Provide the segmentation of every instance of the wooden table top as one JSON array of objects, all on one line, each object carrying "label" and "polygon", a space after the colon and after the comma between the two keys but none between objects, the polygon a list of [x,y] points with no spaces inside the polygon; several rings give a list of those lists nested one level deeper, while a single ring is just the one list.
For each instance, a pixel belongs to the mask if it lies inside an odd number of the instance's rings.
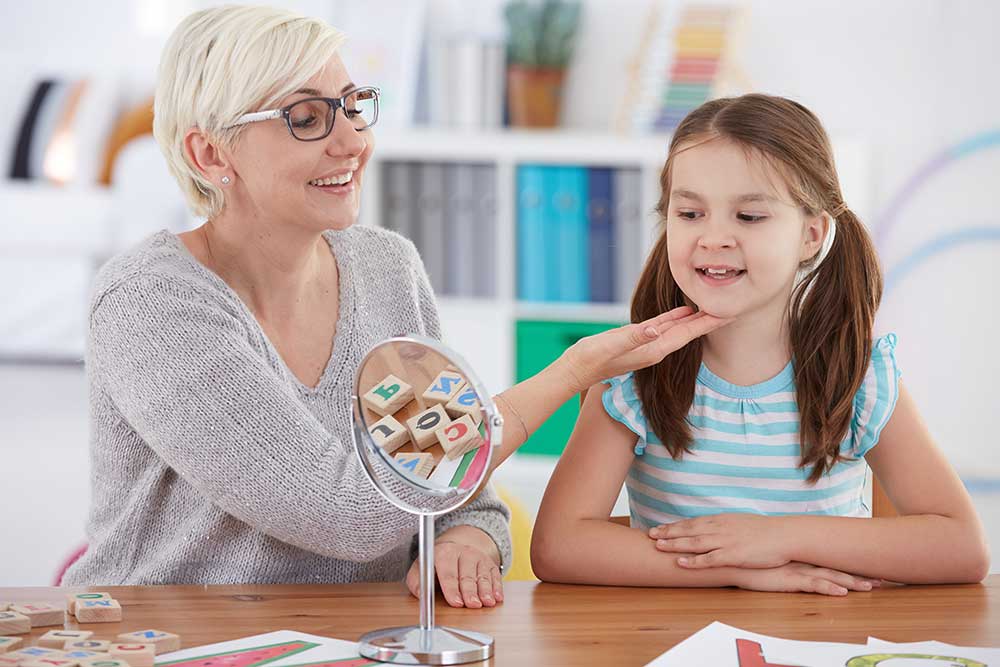
[{"label": "wooden table top", "polygon": [[[992,575],[984,584],[956,586],[890,586],[867,593],[852,592],[842,599],[808,594],[759,593],[732,589],[637,589],[562,585],[533,582],[505,582],[505,602],[494,609],[451,609],[438,599],[437,624],[489,633],[496,638],[495,656],[487,665],[527,667],[537,665],[642,665],[715,620],[751,631],[791,639],[864,643],[869,635],[895,642],[935,640],[961,645],[1000,646],[1000,575]],[[85,625],[99,639],[112,639],[119,633],[152,628],[181,634],[185,648],[284,629],[355,641],[364,633],[378,628],[419,623],[418,605],[401,584],[354,584],[344,585],[141,586],[92,588],[111,593],[124,607],[122,623]],[[80,588],[0,588],[0,600],[64,602],[66,594]],[[28,645],[50,628],[39,628],[24,636]],[[65,628],[78,627],[70,618]]]}]

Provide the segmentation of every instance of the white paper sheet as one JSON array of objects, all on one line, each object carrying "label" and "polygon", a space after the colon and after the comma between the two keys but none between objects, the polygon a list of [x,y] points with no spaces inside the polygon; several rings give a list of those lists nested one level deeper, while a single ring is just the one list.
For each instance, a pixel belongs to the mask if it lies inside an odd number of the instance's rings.
[{"label": "white paper sheet", "polygon": [[1000,667],[1000,649],[992,648],[948,646],[939,642],[925,642],[905,644],[894,644],[870,638],[874,645],[850,644],[788,640],[763,635],[715,622],[691,636],[650,663],[650,667],[688,667],[692,665],[711,665],[715,667],[877,667],[985,667],[990,665]]}]

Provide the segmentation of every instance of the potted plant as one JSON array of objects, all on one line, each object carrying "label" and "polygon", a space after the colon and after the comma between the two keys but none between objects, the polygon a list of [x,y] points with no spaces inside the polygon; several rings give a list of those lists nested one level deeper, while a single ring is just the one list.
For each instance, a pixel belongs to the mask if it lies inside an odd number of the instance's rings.
[{"label": "potted plant", "polygon": [[505,9],[508,32],[508,109],[511,126],[550,127],[558,124],[565,71],[572,54],[580,13],[580,3],[561,0],[546,0],[540,3],[517,0],[508,4]]}]

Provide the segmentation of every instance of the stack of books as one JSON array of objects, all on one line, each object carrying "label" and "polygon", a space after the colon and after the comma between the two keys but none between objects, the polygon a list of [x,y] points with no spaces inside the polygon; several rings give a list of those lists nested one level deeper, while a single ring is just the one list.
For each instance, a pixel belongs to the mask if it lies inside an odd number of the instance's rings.
[{"label": "stack of books", "polygon": [[413,240],[420,252],[436,295],[491,298],[496,296],[496,223],[497,217],[496,174],[494,165],[455,163],[386,162],[382,168],[382,197],[383,225]]},{"label": "stack of books", "polygon": [[588,302],[623,303],[629,300],[644,257],[640,226],[640,174],[638,169],[590,168],[575,166],[520,165],[517,170],[517,254],[518,298],[525,301],[546,302]]}]

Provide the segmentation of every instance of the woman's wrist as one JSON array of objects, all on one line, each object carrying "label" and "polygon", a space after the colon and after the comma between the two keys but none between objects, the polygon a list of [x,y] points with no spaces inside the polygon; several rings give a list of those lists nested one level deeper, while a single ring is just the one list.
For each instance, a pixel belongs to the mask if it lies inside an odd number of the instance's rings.
[{"label": "woman's wrist", "polygon": [[542,371],[552,376],[555,383],[559,386],[566,387],[570,396],[578,394],[589,388],[596,380],[592,382],[584,376],[577,360],[572,346],[562,353],[558,358]]}]

